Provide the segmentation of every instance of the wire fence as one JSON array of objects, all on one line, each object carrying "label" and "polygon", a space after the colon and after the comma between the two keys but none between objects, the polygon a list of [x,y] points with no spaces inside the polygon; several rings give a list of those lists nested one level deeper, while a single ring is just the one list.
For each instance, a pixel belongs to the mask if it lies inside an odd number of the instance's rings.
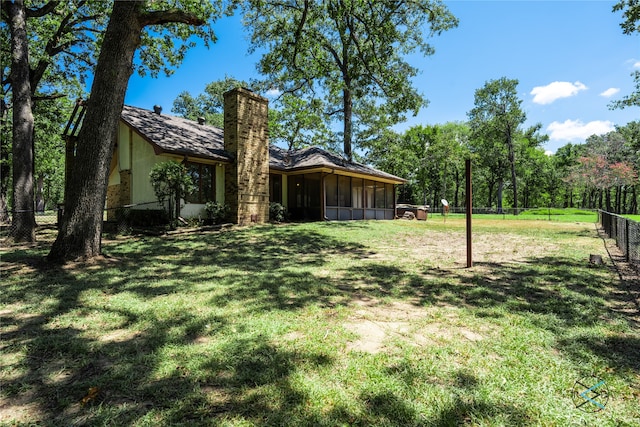
[{"label": "wire fence", "polygon": [[[133,227],[155,227],[169,223],[168,218],[163,209],[148,209],[151,204],[157,206],[157,202],[148,202],[122,206],[113,208],[105,208],[103,211],[104,231],[125,234],[130,233]],[[62,218],[63,210],[63,206],[61,203],[57,208],[48,210],[34,212],[36,225],[40,227],[58,227]],[[9,222],[0,224],[0,226],[4,229],[10,226],[11,220]],[[7,215],[10,219],[13,213],[9,211]]]},{"label": "wire fence", "polygon": [[640,266],[640,223],[619,215],[600,210],[598,210],[598,221],[607,235],[616,241],[616,245],[621,250],[626,261],[636,266]]}]

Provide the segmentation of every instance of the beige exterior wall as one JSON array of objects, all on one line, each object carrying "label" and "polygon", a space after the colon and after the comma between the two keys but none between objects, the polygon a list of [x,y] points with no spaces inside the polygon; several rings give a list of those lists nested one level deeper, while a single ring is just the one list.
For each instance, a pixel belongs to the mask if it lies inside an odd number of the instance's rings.
[{"label": "beige exterior wall", "polygon": [[[117,165],[112,170],[109,177],[109,185],[107,193],[107,208],[114,208],[131,204],[143,204],[133,209],[162,209],[163,207],[156,202],[156,197],[149,176],[154,164],[169,161],[182,161],[181,157],[160,154],[156,155],[152,145],[146,141],[136,132],[121,121],[118,132],[118,144],[114,155]],[[216,200],[222,204],[225,200],[224,189],[225,165],[220,163],[216,163]],[[197,217],[206,217],[205,204],[187,204],[183,202],[180,215],[186,218]],[[108,220],[115,219],[115,210],[108,209]],[[191,160],[197,162],[196,158]]]},{"label": "beige exterior wall", "polygon": [[131,170],[131,140],[130,142],[132,131],[122,120],[119,124],[118,133],[118,161],[120,170]]},{"label": "beige exterior wall", "polygon": [[248,224],[252,222],[262,223],[268,221],[269,209],[269,162],[268,139],[268,100],[242,88],[238,88],[224,94],[224,134],[225,150],[235,156],[235,161],[226,168],[225,179],[225,201],[229,206],[233,222],[240,224]]}]

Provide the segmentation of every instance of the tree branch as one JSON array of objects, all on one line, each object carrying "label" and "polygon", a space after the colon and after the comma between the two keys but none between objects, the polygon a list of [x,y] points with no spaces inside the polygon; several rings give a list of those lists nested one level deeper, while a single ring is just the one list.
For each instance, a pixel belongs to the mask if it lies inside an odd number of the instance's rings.
[{"label": "tree branch", "polygon": [[50,13],[58,6],[60,0],[52,0],[40,8],[36,9],[26,9],[26,14],[27,18],[34,17],[41,17]]},{"label": "tree branch", "polygon": [[31,97],[31,100],[35,102],[39,101],[52,100],[62,98],[67,96],[68,95],[64,94],[56,93],[58,94],[44,95],[35,95]]},{"label": "tree branch", "polygon": [[306,22],[309,5],[309,1],[305,0],[304,5],[304,10],[303,8],[301,19],[294,35],[294,49],[292,61],[294,67],[297,67],[296,61],[298,53],[299,44],[301,40],[301,35],[304,28]]},{"label": "tree branch", "polygon": [[184,11],[177,9],[170,9],[170,10],[146,12],[141,13],[138,20],[141,26],[156,25],[161,25],[169,23],[182,23],[197,26],[204,25],[206,21],[199,17],[193,14],[184,12]]}]

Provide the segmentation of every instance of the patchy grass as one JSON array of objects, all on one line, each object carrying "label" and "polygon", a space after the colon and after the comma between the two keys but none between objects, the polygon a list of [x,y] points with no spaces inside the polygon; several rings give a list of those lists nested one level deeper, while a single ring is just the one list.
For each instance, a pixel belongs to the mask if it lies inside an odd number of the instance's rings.
[{"label": "patchy grass", "polygon": [[[474,219],[475,267],[466,270],[464,219],[451,217],[445,221],[397,221],[299,224],[245,228],[158,238],[128,238],[104,242],[105,258],[89,265],[50,266],[43,262],[52,234],[41,236],[43,243],[35,247],[2,247],[0,422],[4,425],[83,425],[142,426],[203,425],[239,426],[252,425],[374,425],[397,426],[422,425],[578,425],[631,426],[640,423],[640,339],[638,310],[629,297],[637,282],[621,282],[611,266],[591,267],[588,262],[589,253],[607,255],[592,223]],[[594,374],[605,379],[610,395],[605,411],[593,414],[578,410],[572,400],[572,389],[577,379]]]}]

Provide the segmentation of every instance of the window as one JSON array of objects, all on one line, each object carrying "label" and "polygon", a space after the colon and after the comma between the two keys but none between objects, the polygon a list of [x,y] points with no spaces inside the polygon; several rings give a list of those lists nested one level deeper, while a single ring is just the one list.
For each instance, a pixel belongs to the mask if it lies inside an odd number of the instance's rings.
[{"label": "window", "polygon": [[195,186],[195,190],[184,198],[187,203],[194,203],[203,204],[209,201],[215,201],[215,166],[188,162],[187,161],[186,165],[189,174],[192,178]]},{"label": "window", "polygon": [[378,209],[384,209],[385,207],[385,187],[384,183],[376,182],[375,195],[375,207]]},{"label": "window", "polygon": [[351,207],[351,178],[347,176],[338,176],[338,187],[339,207]]},{"label": "window", "polygon": [[386,189],[386,208],[389,209],[393,209],[395,204],[394,193],[394,189],[392,184],[387,184],[385,185]]},{"label": "window", "polygon": [[337,175],[329,175],[325,177],[326,204],[326,206],[338,206],[338,195],[337,191],[338,187],[337,180],[338,179]]},{"label": "window", "polygon": [[352,206],[355,208],[363,208],[363,179],[352,179]]},{"label": "window", "polygon": [[365,208],[374,208],[374,192],[375,186],[374,182],[369,180],[365,180],[364,186],[364,190]]},{"label": "window", "polygon": [[270,196],[270,202],[274,203],[278,203],[282,204],[282,175],[276,174],[270,174],[269,178]]}]

